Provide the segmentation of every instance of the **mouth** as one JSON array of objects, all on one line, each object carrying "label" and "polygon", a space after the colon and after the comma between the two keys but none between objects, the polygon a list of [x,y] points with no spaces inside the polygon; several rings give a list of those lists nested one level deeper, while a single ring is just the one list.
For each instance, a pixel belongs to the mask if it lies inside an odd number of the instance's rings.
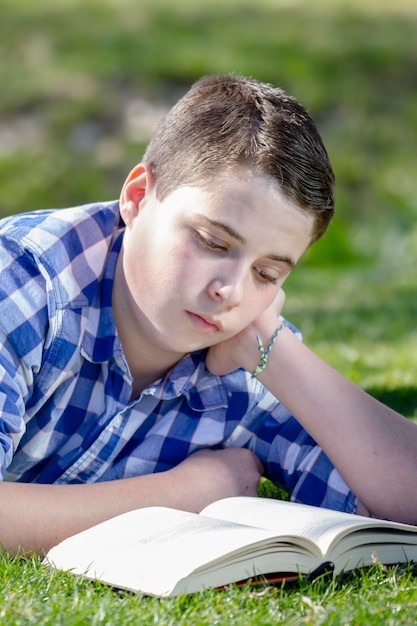
[{"label": "mouth", "polygon": [[203,316],[193,313],[187,310],[186,312],[194,327],[201,332],[208,334],[212,334],[221,331],[222,329],[220,322],[209,316]]}]

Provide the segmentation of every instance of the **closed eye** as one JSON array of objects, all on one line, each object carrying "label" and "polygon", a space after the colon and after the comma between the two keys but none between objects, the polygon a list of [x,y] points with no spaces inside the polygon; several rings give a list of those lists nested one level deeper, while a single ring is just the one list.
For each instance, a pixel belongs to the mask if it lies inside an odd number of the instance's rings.
[{"label": "closed eye", "polygon": [[195,231],[198,243],[202,248],[213,251],[222,252],[226,252],[228,249],[226,245],[220,243],[220,240],[216,241],[208,236],[203,235],[200,231]]},{"label": "closed eye", "polygon": [[264,282],[270,283],[274,285],[278,283],[279,277],[269,274],[263,270],[255,267],[256,268],[254,268],[261,280]]}]

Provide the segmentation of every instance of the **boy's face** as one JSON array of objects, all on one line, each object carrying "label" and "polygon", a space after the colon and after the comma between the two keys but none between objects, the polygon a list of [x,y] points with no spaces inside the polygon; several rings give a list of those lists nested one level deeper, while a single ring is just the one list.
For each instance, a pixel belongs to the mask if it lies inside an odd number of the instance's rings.
[{"label": "boy's face", "polygon": [[217,177],[207,188],[180,187],[162,201],[157,201],[150,171],[139,169],[137,179],[133,178],[122,194],[120,204],[122,216],[126,224],[123,248],[123,293],[125,301],[123,315],[134,336],[140,336],[158,352],[163,351],[179,355],[216,344],[236,334],[252,322],[273,303],[280,287],[310,243],[313,224],[312,216],[296,208],[268,179],[243,170]]}]

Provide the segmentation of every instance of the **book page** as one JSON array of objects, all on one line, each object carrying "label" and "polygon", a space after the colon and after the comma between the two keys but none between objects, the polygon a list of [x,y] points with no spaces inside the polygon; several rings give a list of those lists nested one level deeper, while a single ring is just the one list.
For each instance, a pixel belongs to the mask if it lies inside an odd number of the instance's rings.
[{"label": "book page", "polygon": [[[48,552],[47,562],[59,569],[67,570],[114,585],[157,595],[169,595],[175,587],[178,581],[188,576],[192,572],[210,565],[209,569],[218,566],[224,555],[228,555],[229,563],[226,578],[208,578],[207,586],[220,585],[254,575],[252,544],[260,550],[260,554],[270,552],[274,532],[176,510],[158,507],[153,507],[130,512],[107,521],[65,540]],[[294,558],[290,557],[290,563],[284,563],[284,571],[294,571]],[[308,569],[309,558],[304,556],[303,568]],[[241,560],[249,561],[249,567],[242,567]],[[205,578],[200,576],[200,589]],[[285,545],[286,552],[294,551]],[[295,560],[300,560],[299,554]],[[195,589],[188,587],[187,591]]]},{"label": "book page", "polygon": [[365,529],[370,532],[383,528],[388,530],[401,532],[401,541],[407,541],[406,534],[414,544],[417,539],[417,527],[340,512],[318,507],[267,498],[247,497],[236,497],[220,500],[208,506],[202,511],[201,515],[219,518],[268,529],[282,535],[299,535],[307,537],[318,545],[324,556],[332,546],[345,535],[357,530],[358,534],[352,543],[357,545],[361,543],[361,538],[359,532]]}]

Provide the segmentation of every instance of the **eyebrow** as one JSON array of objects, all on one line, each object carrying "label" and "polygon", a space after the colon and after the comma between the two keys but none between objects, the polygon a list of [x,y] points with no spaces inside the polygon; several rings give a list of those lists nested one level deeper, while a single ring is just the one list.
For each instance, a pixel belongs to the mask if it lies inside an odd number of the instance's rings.
[{"label": "eyebrow", "polygon": [[[226,233],[241,244],[245,244],[246,242],[245,238],[241,235],[229,225],[219,221],[213,220],[202,214],[198,214],[198,216],[206,225],[210,225],[221,230]],[[296,266],[294,260],[287,256],[283,256],[272,254],[267,256],[267,258],[277,262],[284,263],[292,269]]]}]

